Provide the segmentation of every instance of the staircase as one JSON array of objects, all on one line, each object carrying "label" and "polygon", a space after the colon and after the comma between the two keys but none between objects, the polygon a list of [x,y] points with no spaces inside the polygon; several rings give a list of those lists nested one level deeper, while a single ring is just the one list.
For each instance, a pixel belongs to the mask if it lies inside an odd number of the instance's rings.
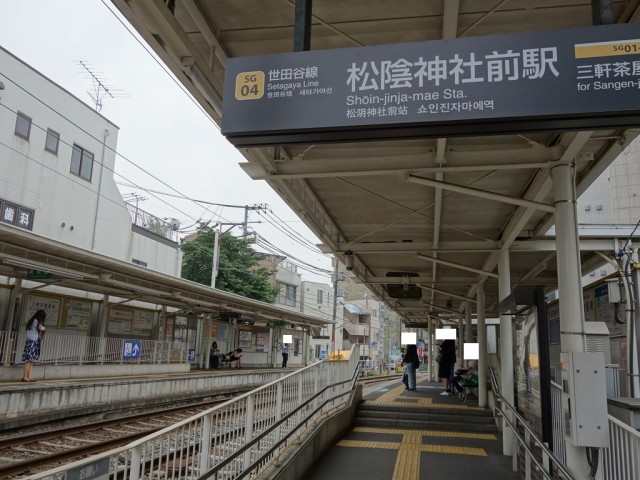
[{"label": "staircase", "polygon": [[354,422],[355,426],[363,427],[413,429],[484,433],[494,433],[498,432],[492,413],[489,409],[482,409],[423,407],[380,405],[364,402],[358,408]]}]

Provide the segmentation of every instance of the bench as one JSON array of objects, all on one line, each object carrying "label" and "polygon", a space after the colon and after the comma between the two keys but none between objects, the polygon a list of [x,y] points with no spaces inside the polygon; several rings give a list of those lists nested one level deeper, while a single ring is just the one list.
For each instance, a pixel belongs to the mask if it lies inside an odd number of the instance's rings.
[{"label": "bench", "polygon": [[466,404],[468,394],[475,390],[477,390],[478,386],[478,370],[472,370],[467,373],[459,383],[459,384],[464,390],[464,403]]}]

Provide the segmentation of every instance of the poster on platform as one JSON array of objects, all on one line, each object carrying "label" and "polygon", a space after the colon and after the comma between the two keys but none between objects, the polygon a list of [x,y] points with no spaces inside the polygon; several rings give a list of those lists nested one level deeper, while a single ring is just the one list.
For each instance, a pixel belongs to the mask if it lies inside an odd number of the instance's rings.
[{"label": "poster on platform", "polygon": [[46,314],[45,326],[50,327],[57,327],[59,324],[61,299],[57,297],[33,294],[28,294],[26,298],[25,307],[25,312],[24,325],[39,310],[44,310]]},{"label": "poster on platform", "polygon": [[131,309],[119,307],[110,307],[109,311],[108,326],[108,332],[112,334],[131,334],[133,313]]}]

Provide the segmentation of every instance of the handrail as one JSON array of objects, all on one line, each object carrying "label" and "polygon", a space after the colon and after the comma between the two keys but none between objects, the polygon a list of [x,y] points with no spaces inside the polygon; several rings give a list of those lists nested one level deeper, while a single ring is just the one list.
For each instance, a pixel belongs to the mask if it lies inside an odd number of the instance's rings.
[{"label": "handrail", "polygon": [[[544,443],[538,436],[529,426],[526,421],[516,410],[499,392],[499,387],[494,369],[490,366],[490,378],[493,394],[501,404],[509,409],[519,423],[528,433],[542,451],[554,464],[563,475],[570,480],[574,478],[564,465]],[[553,477],[547,473],[544,467],[533,454],[527,445],[526,440],[522,438],[517,428],[505,414],[503,417],[520,442],[540,471],[545,478],[552,479]]]},{"label": "handrail", "polygon": [[223,478],[227,480],[253,477],[272,465],[277,458],[303,435],[314,429],[318,422],[349,405],[352,400],[358,379],[359,347],[354,345],[347,360],[316,362],[221,404],[131,443],[98,455],[28,477],[29,480],[71,477],[78,478],[100,465],[108,465],[108,471],[100,472],[107,479],[138,480],[147,477],[151,471],[163,478],[171,478],[175,480],[199,478]]}]

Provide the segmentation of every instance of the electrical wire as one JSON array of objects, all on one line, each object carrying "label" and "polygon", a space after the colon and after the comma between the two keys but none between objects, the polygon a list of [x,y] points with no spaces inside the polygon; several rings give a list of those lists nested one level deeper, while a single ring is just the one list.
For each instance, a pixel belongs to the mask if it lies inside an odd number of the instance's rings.
[{"label": "electrical wire", "polygon": [[[50,166],[45,164],[30,156],[25,154],[2,142],[0,142],[1,145],[8,149],[13,151],[51,171],[76,184],[81,186],[102,197],[103,198],[108,199],[123,208],[123,206],[100,193],[96,192],[87,185],[59,172]],[[113,173],[112,174],[130,181],[107,166],[102,162],[94,158],[92,162]],[[184,212],[167,202],[152,194],[150,194],[159,200],[184,215],[194,220],[188,213]],[[30,124],[45,133],[46,133],[45,128],[32,121]],[[0,101],[0,105],[9,111],[16,114],[18,113]],[[73,145],[59,138],[59,142],[73,149]],[[103,144],[103,142],[97,139],[101,144]]]},{"label": "electrical wire", "polygon": [[[9,81],[18,88],[44,106],[88,136],[98,142],[115,155],[121,158],[171,190],[182,196],[182,198],[191,201],[189,197],[184,194],[134,162],[107,145],[100,139],[95,136],[51,106],[24,88],[10,77],[0,71],[0,75]],[[14,110],[0,102],[0,105],[17,114]],[[121,175],[116,174],[120,177],[128,181],[132,181]],[[203,207],[194,202],[199,208]],[[110,170],[115,173],[115,170],[108,169]]]},{"label": "electrical wire", "polygon": [[167,70],[166,66],[156,58],[155,54],[148,49],[129,28],[123,21],[107,4],[105,0],[101,0],[101,2],[105,7],[118,21],[145,51],[161,68],[169,77],[187,96],[206,117],[219,131],[221,129],[202,106],[202,105],[195,100],[184,86],[184,85],[179,82],[171,72]]}]

